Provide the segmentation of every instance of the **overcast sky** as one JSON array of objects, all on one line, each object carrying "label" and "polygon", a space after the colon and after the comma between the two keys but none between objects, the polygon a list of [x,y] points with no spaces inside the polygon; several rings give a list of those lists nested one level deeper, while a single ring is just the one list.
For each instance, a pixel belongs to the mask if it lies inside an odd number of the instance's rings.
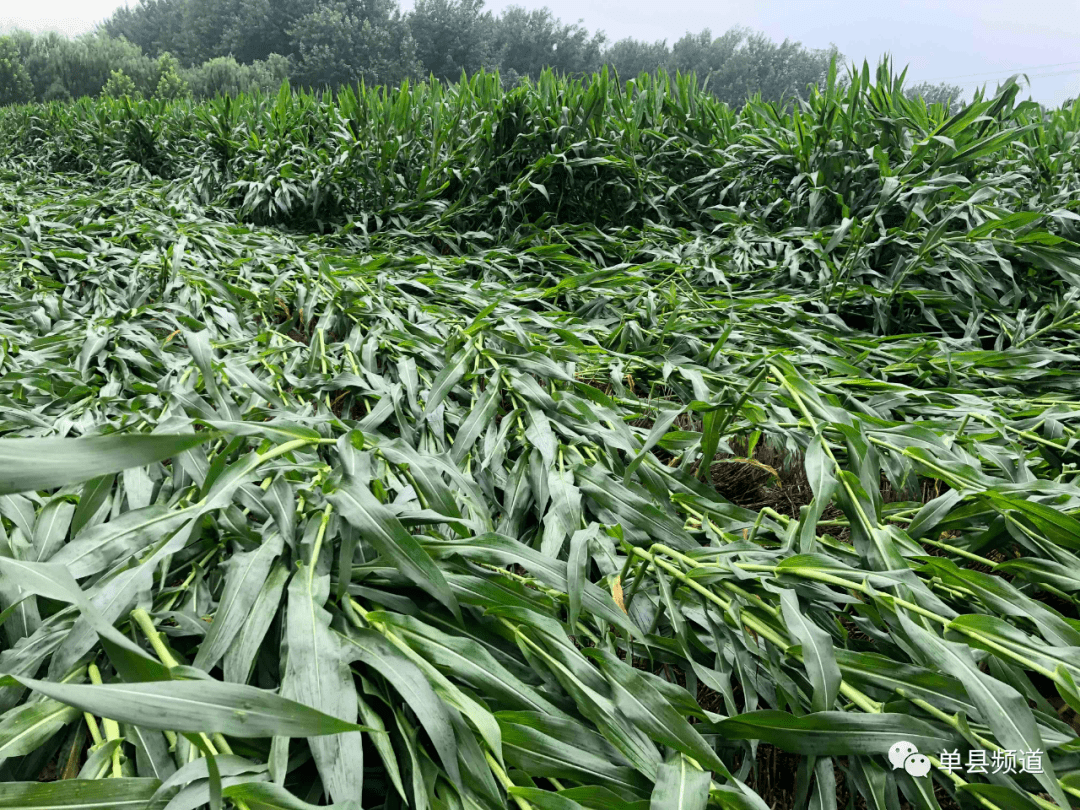
[{"label": "overcast sky", "polygon": [[[1027,72],[1032,85],[1023,95],[1052,106],[1080,94],[1080,0],[791,0],[551,0],[488,0],[488,7],[496,12],[514,3],[531,8],[545,4],[566,23],[581,20],[590,31],[604,30],[610,42],[626,37],[673,42],[689,30],[696,32],[708,26],[717,35],[736,25],[762,31],[779,42],[786,38],[816,49],[834,43],[849,60],[874,62],[888,52],[899,66],[910,65],[908,83],[945,80],[963,86],[967,97],[975,86],[986,82],[992,92],[996,81],[1016,72]],[[84,33],[122,4],[114,0],[0,0],[0,29],[57,30],[73,34]]]}]

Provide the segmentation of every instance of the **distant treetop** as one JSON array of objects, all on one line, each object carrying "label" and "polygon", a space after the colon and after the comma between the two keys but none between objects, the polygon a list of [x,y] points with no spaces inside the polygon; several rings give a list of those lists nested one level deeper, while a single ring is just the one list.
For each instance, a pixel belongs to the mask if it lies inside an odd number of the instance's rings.
[{"label": "distant treetop", "polygon": [[[120,8],[93,33],[72,40],[55,33],[36,35],[20,31],[0,41],[0,103],[70,99],[104,92],[170,98],[243,92],[257,88],[274,89],[286,78],[299,86],[336,88],[357,83],[394,85],[409,77],[453,81],[481,70],[498,70],[507,86],[526,78],[536,79],[546,67],[567,75],[586,76],[608,65],[623,81],[645,72],[695,73],[712,94],[736,108],[755,94],[772,103],[804,95],[809,85],[823,85],[831,59],[843,60],[836,47],[810,49],[789,40],[777,44],[761,33],[735,27],[715,37],[709,29],[686,34],[672,44],[625,39],[609,44],[605,35],[556,18],[550,9],[511,5],[498,14],[485,10],[484,0],[416,0],[413,10],[403,13],[397,0],[138,0],[137,6]],[[959,107],[960,87],[922,83],[907,89],[908,96]]]}]

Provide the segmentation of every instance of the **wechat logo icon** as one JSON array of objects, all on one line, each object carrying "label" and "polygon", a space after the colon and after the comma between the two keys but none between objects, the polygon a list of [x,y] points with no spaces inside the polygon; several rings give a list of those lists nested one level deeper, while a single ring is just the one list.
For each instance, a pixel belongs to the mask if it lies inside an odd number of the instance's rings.
[{"label": "wechat logo icon", "polygon": [[888,753],[889,758],[894,770],[902,768],[910,775],[914,777],[922,777],[928,774],[931,766],[928,758],[918,752],[917,748],[911,742],[901,741],[892,745]]}]

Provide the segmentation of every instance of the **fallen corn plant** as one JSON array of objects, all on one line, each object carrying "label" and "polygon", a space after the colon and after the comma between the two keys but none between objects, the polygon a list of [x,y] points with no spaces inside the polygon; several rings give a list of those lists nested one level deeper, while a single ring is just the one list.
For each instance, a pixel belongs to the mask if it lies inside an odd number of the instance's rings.
[{"label": "fallen corn plant", "polygon": [[[536,810],[783,807],[1054,808],[1080,800],[1080,559],[1078,107],[1045,113],[1008,84],[956,114],[907,99],[888,64],[830,79],[788,110],[754,101],[733,112],[683,77],[543,79],[507,93],[486,73],[459,84],[349,90],[332,99],[291,91],[201,104],[86,101],[5,109],[0,116],[0,389],[0,806],[27,808],[399,808]],[[900,768],[889,754],[899,742],[915,747],[927,770]],[[762,767],[782,751],[791,771]]]}]

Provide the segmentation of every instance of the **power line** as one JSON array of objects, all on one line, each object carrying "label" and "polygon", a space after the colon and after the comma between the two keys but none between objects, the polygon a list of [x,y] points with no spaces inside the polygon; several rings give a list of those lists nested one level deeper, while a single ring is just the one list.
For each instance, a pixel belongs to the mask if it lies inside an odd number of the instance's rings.
[{"label": "power line", "polygon": [[1080,65],[1080,60],[1070,62],[1040,65],[1023,68],[1002,69],[998,70],[987,71],[979,73],[964,74],[948,77],[943,77],[926,80],[932,82],[948,81],[953,79],[966,78],[976,76],[985,76],[991,74],[1001,75],[1003,73],[1010,75],[1027,71],[1053,67],[1060,67],[1068,65]]},{"label": "power line", "polygon": [[[1066,75],[1080,73],[1080,68],[1075,69],[1038,74],[1033,74],[1026,76],[1030,80],[1040,78],[1053,77]],[[957,86],[966,87],[987,83],[995,81],[994,77],[990,77],[983,79],[971,80],[966,82],[962,82]],[[1005,76],[999,75],[996,79],[999,82],[1012,76],[1017,74],[1011,73]]]},{"label": "power line", "polygon": [[1028,77],[1032,79],[1037,78],[1059,76],[1080,73],[1080,69],[1076,69],[1072,70],[1062,71],[1040,74],[1035,74]]}]

